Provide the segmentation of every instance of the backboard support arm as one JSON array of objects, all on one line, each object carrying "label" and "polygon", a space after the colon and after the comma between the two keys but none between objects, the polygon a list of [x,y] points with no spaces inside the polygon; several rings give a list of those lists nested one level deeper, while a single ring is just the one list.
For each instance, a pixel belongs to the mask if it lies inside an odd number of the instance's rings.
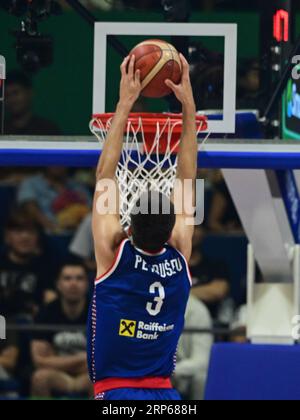
[{"label": "backboard support arm", "polygon": [[[67,2],[73,10],[87,22],[90,26],[94,27],[95,23],[98,22],[97,18],[84,6],[77,0],[66,0]],[[126,57],[129,53],[128,49],[118,40],[116,36],[112,35],[108,37],[108,41],[111,46],[123,57]]]}]

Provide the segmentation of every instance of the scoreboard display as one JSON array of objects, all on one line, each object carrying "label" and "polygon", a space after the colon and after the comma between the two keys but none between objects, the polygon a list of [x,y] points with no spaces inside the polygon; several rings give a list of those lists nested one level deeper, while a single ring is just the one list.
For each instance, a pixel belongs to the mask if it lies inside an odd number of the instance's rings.
[{"label": "scoreboard display", "polygon": [[[296,139],[300,140],[300,62],[294,69],[289,80],[285,91],[282,98],[282,110],[281,114],[282,118],[282,137],[285,139]],[[281,46],[281,53],[282,67],[288,64],[288,59],[294,39],[294,27],[293,23],[295,19],[293,8],[293,2],[297,0],[276,0],[275,5],[273,19],[273,33],[274,43]]]},{"label": "scoreboard display", "polygon": [[[300,140],[300,79],[293,79],[292,76],[288,83],[287,89],[284,93],[282,103],[282,123],[283,139],[296,139]],[[300,66],[297,66],[299,71],[300,75]]]}]

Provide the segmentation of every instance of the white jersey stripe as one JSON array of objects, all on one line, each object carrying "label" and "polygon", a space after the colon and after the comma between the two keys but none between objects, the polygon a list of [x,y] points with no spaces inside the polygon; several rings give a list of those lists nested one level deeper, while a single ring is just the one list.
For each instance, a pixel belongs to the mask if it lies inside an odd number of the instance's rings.
[{"label": "white jersey stripe", "polygon": [[166,251],[165,247],[162,251],[161,251],[157,253],[150,253],[140,249],[136,247],[134,248],[140,253],[146,256],[154,257],[163,255]]}]

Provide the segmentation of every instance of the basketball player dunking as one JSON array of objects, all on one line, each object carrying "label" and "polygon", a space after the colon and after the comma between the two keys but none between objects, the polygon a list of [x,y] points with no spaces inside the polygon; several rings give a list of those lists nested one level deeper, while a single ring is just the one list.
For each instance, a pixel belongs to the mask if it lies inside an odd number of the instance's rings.
[{"label": "basketball player dunking", "polygon": [[[94,385],[95,398],[109,400],[179,400],[180,396],[172,387],[170,378],[175,367],[176,350],[184,325],[184,318],[191,282],[188,265],[192,247],[193,226],[185,222],[192,215],[176,211],[183,208],[181,201],[170,203],[169,199],[161,194],[144,194],[138,201],[137,206],[146,198],[149,211],[147,215],[135,212],[131,215],[131,239],[127,239],[121,227],[119,214],[102,214],[96,204],[103,193],[98,183],[103,180],[115,182],[115,173],[122,151],[124,130],[130,111],[141,93],[140,72],[135,70],[135,57],[125,59],[121,67],[122,78],[120,89],[120,98],[112,124],[97,168],[96,179],[98,187],[96,188],[93,214],[93,231],[98,272],[89,317],[89,341],[88,354],[90,375]],[[189,75],[189,66],[185,58],[181,56],[183,71],[182,81],[178,86],[169,81],[165,82],[173,91],[183,107],[183,133],[178,158],[178,167],[177,178],[181,181],[195,179],[197,170],[196,110]],[[160,205],[158,214],[151,214],[151,199]],[[162,211],[167,201],[171,210],[166,214]],[[194,200],[195,191],[191,191],[190,199]]]}]

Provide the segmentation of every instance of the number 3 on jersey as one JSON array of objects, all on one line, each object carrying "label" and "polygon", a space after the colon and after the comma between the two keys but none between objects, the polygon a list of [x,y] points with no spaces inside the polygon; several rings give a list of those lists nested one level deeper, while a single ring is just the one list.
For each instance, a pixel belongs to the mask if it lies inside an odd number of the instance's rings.
[{"label": "number 3 on jersey", "polygon": [[165,297],[165,292],[164,288],[160,282],[154,282],[150,287],[149,292],[152,294],[157,294],[158,291],[158,296],[156,296],[152,302],[148,302],[146,308],[147,312],[152,316],[155,316],[159,314],[163,305]]}]

